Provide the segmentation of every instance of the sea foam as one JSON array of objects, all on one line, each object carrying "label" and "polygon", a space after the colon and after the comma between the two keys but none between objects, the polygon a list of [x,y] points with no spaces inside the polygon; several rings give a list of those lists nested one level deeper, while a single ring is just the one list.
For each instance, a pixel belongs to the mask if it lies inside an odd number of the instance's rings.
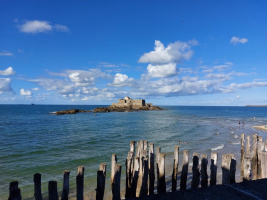
[{"label": "sea foam", "polygon": [[213,151],[217,150],[222,149],[224,148],[224,144],[223,144],[221,145],[220,145],[217,147],[210,149]]}]

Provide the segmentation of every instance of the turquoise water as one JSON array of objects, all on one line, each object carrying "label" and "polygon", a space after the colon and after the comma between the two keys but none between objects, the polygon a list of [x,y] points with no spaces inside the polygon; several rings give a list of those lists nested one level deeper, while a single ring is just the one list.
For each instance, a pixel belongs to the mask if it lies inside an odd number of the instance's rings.
[{"label": "turquoise water", "polygon": [[[48,114],[55,111],[75,108],[87,110],[91,110],[99,106],[39,105],[0,105],[0,199],[7,199],[8,195],[9,182],[18,180],[23,199],[33,199],[33,173],[42,173],[42,191],[45,196],[49,179],[58,181],[58,190],[61,191],[63,170],[71,170],[70,179],[71,196],[74,192],[76,175],[78,166],[84,165],[85,169],[85,193],[92,196],[96,187],[96,173],[100,163],[107,163],[107,174],[110,175],[111,153],[117,153],[118,163],[122,164],[122,189],[125,176],[125,161],[131,140],[138,141],[142,139],[152,142],[171,158],[175,144],[180,146],[180,153],[184,150],[189,150],[190,159],[193,152],[210,154],[212,150],[218,152],[219,156],[223,153],[235,153],[236,157],[240,156],[240,133],[251,134],[257,133],[267,139],[267,132],[257,131],[249,126],[267,124],[267,108],[247,107],[208,107],[186,106],[161,106],[169,110],[159,111],[154,111],[111,113],[97,113],[96,117],[94,113],[82,113],[74,115],[66,115],[58,116]],[[238,120],[245,123],[244,128],[238,126]],[[106,182],[106,190],[110,190],[109,182]],[[166,165],[172,166],[171,159]],[[178,140],[188,143],[184,144],[178,143]],[[170,172],[166,172],[166,176],[170,176]]]}]

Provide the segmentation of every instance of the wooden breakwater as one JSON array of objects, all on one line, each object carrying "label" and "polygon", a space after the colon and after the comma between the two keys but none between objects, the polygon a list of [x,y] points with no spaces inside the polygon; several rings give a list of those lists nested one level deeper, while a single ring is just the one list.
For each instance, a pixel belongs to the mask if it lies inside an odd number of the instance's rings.
[{"label": "wooden breakwater", "polygon": [[[166,194],[165,167],[165,154],[161,152],[161,148],[156,146],[156,154],[154,151],[154,144],[144,140],[140,140],[135,146],[135,141],[130,141],[130,149],[125,162],[126,172],[125,199],[145,196],[154,194],[155,189],[159,194]],[[240,161],[242,181],[246,181],[267,178],[267,139],[264,143],[261,136],[251,135],[253,136],[241,134],[241,157]],[[209,161],[208,155],[204,154],[200,155],[199,153],[193,152],[193,158],[191,188],[197,188],[201,185],[202,189],[203,188],[217,184],[217,168],[218,154],[215,152],[211,152],[210,165],[210,179],[207,172]],[[189,150],[183,150],[182,167],[180,178],[180,185],[177,187],[177,182],[179,159],[179,146],[174,146],[174,155],[172,175],[172,191],[181,190],[186,190],[189,164]],[[222,184],[232,184],[236,182],[235,175],[237,162],[234,154],[223,154],[221,167],[222,171]],[[121,198],[121,173],[122,165],[117,163],[117,155],[112,153],[111,160],[111,183],[112,199],[116,200]],[[57,187],[57,181],[48,181],[48,196],[49,200],[56,200],[60,199],[64,200],[69,198],[69,171],[64,171],[63,176],[63,187],[60,194]],[[102,162],[97,173],[96,200],[102,200],[104,197],[104,193],[106,186],[106,175],[107,165]],[[79,165],[76,180],[76,196],[77,200],[82,200],[84,191],[84,167]],[[34,196],[36,200],[42,200],[41,179],[41,174],[37,173],[33,177],[34,187]],[[17,180],[10,183],[9,194],[9,200],[18,200],[22,199]],[[157,180],[155,188],[155,180]]]}]

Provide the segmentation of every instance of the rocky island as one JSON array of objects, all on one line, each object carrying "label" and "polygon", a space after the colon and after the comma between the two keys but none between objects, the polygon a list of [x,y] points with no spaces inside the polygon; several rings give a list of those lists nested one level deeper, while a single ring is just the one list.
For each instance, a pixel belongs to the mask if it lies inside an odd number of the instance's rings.
[{"label": "rocky island", "polygon": [[158,110],[166,110],[154,105],[151,103],[145,103],[145,100],[143,99],[131,99],[131,98],[127,96],[123,99],[119,99],[118,102],[119,103],[112,103],[112,105],[107,107],[101,107],[95,108],[93,112],[95,113],[100,112],[128,112],[139,111]]},{"label": "rocky island", "polygon": [[[154,105],[151,103],[145,103],[145,100],[143,99],[131,99],[131,98],[126,96],[124,99],[120,99],[119,98],[118,103],[114,103],[110,106],[106,107],[98,107],[93,110],[94,113],[113,112],[127,112],[140,111],[159,110],[167,110]],[[72,110],[68,110],[58,111],[52,114],[58,115],[71,114],[72,114],[88,112],[93,112],[91,111],[87,111],[76,109],[70,109]]]}]

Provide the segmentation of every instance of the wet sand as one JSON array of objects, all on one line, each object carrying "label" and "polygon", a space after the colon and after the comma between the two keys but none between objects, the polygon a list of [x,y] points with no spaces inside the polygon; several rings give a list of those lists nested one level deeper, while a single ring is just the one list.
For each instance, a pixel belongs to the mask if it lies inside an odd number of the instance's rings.
[{"label": "wet sand", "polygon": [[267,133],[267,125],[262,125],[258,126],[251,126],[257,130],[266,131]]}]

